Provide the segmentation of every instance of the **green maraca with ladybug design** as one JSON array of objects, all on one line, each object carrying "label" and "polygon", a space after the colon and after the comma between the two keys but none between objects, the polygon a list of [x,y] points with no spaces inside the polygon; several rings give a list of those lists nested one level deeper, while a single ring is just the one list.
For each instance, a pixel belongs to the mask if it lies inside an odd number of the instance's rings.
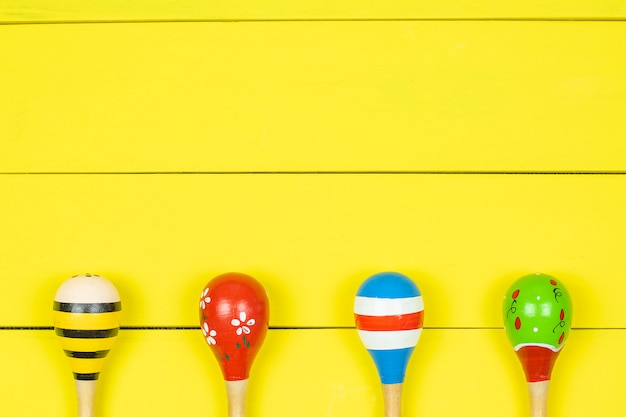
[{"label": "green maraca with ladybug design", "polygon": [[503,317],[507,336],[524,370],[528,384],[530,399],[531,417],[547,417],[547,394],[553,366],[569,335],[572,321],[572,302],[568,291],[560,281],[549,275],[537,273],[522,277],[513,283],[506,292],[503,304]]}]

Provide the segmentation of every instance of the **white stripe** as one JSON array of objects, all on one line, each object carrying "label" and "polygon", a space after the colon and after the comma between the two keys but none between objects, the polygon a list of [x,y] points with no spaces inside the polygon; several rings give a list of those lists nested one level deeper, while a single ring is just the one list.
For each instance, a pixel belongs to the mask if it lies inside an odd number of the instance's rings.
[{"label": "white stripe", "polygon": [[378,316],[401,315],[419,312],[424,310],[422,296],[401,298],[380,298],[357,296],[354,303],[354,314],[373,316]]},{"label": "white stripe", "polygon": [[366,349],[373,350],[388,350],[410,348],[416,346],[421,334],[422,329],[417,329],[413,330],[387,331],[375,331],[357,330],[358,334]]},{"label": "white stripe", "polygon": [[514,347],[514,351],[517,351],[523,347],[530,346],[542,347],[547,348],[555,352],[557,352],[562,349],[563,345],[557,348],[553,346],[548,344],[538,343],[522,343],[520,344],[519,344]]}]

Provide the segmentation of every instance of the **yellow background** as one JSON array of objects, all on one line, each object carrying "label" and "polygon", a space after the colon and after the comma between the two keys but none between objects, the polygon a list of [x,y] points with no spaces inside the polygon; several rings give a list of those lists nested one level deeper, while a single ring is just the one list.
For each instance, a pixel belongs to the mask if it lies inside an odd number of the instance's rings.
[{"label": "yellow background", "polygon": [[513,417],[527,415],[525,380],[502,329],[500,311],[503,292],[518,276],[538,271],[555,275],[566,284],[574,300],[574,330],[555,368],[550,397],[551,417],[622,416],[624,407],[626,316],[623,312],[626,212],[626,74],[626,8],[621,1],[580,2],[408,1],[237,2],[161,1],[67,2],[6,0],[0,7],[0,272],[3,300],[0,306],[1,416],[73,416],[76,407],[71,372],[52,330],[52,300],[57,287],[69,276],[86,272],[102,274],[115,282],[123,301],[122,329],[105,365],[99,385],[97,416],[226,415],[226,398],[220,370],[200,334],[197,316],[199,291],[214,275],[233,270],[252,274],[264,284],[271,302],[270,332],[252,370],[248,396],[248,415],[282,417],[382,416],[382,399],[377,374],[353,327],[352,304],[356,289],[369,274],[392,269],[413,277],[425,298],[425,329],[408,369],[403,402],[404,416],[454,416]]}]

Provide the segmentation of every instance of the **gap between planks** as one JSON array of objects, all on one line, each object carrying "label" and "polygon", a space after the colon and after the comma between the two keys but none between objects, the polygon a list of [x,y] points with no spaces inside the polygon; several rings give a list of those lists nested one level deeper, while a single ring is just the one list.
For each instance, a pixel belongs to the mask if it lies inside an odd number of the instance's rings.
[{"label": "gap between planks", "polygon": [[124,19],[82,20],[78,21],[68,20],[58,20],[52,21],[42,20],[0,21],[0,25],[37,25],[82,24],[144,24],[167,23],[263,23],[314,22],[621,22],[626,21],[626,17],[481,17],[454,18],[436,17],[428,18],[276,18],[272,18],[208,19]]},{"label": "gap between planks", "polygon": [[[269,326],[269,330],[356,330],[355,326]],[[200,330],[200,326],[121,326],[120,330],[165,330],[169,331],[186,330],[191,330],[196,331]],[[4,330],[39,331],[49,331],[54,330],[54,326],[0,326],[0,331]],[[503,330],[503,327],[423,327],[424,330]],[[626,330],[626,327],[599,327],[595,328],[589,327],[572,327],[571,330],[579,331],[596,330],[617,330],[619,331]]]},{"label": "gap between planks", "polygon": [[338,171],[334,170],[286,171],[253,170],[251,171],[135,171],[111,171],[93,172],[95,171],[75,172],[0,172],[0,176],[44,176],[89,175],[202,175],[547,175],[561,175],[616,176],[626,175],[626,171],[545,171],[541,170],[531,171],[483,171],[461,170],[439,171],[441,170],[408,170],[404,171],[382,170],[356,170]]}]

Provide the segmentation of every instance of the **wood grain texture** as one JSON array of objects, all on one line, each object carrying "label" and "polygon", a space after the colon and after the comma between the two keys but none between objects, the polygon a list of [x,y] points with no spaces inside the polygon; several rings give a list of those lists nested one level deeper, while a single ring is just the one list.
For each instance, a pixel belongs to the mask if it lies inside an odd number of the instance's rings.
[{"label": "wood grain texture", "polygon": [[185,20],[240,20],[269,19],[273,20],[326,19],[476,19],[511,18],[604,19],[624,18],[626,14],[623,3],[617,0],[605,0],[593,2],[559,0],[548,4],[536,0],[521,3],[510,0],[498,1],[493,0],[459,1],[446,0],[438,1],[414,2],[406,0],[394,0],[385,2],[345,0],[338,2],[329,0],[293,2],[278,0],[267,1],[261,4],[248,0],[240,0],[234,3],[223,0],[217,0],[209,3],[196,0],[183,0],[172,3],[163,0],[93,1],[87,3],[72,1],[32,0],[26,3],[15,0],[4,0],[0,9],[0,23],[29,22],[140,21]]},{"label": "wood grain texture", "polygon": [[574,327],[626,327],[621,298],[625,290],[622,275],[625,245],[626,176],[544,175],[20,175],[0,177],[0,245],[3,255],[0,272],[4,279],[5,300],[0,306],[1,325],[50,325],[52,299],[58,285],[69,276],[89,272],[108,277],[119,290],[124,305],[123,326],[161,326],[196,325],[199,294],[208,280],[221,273],[235,271],[251,274],[265,286],[271,303],[270,326],[354,326],[352,304],[358,286],[370,274],[393,269],[414,278],[425,296],[425,327],[501,327],[500,307],[505,290],[516,278],[538,271],[559,277],[567,286],[574,300]]},{"label": "wood grain texture", "polygon": [[[353,329],[341,330],[270,330],[266,344],[260,354],[249,383],[247,404],[250,415],[294,416],[302,417],[343,416],[352,411],[364,417],[382,416],[382,392],[375,368]],[[111,352],[99,383],[98,399],[100,416],[119,416],[226,415],[226,393],[219,368],[198,331],[121,331],[118,349]],[[523,372],[502,330],[426,330],[407,369],[403,407],[404,415],[438,415],[442,416],[479,415],[487,417],[520,417],[528,415],[528,400]],[[620,400],[626,368],[621,356],[626,339],[624,330],[575,330],[557,362],[550,391],[549,412],[553,417],[595,415],[620,417],[623,411]],[[76,407],[71,373],[51,331],[1,331],[0,338],[4,353],[0,361],[5,377],[12,380],[0,392],[4,412],[11,415],[72,415]],[[289,381],[289,395],[285,395],[285,381]],[[32,392],[37,392],[37,401],[32,400]]]},{"label": "wood grain texture", "polygon": [[625,25],[615,22],[449,22],[272,22],[0,26],[0,123],[4,140],[0,141],[0,172],[9,172],[364,171],[626,171],[626,126],[622,121],[626,100],[626,74]]}]

